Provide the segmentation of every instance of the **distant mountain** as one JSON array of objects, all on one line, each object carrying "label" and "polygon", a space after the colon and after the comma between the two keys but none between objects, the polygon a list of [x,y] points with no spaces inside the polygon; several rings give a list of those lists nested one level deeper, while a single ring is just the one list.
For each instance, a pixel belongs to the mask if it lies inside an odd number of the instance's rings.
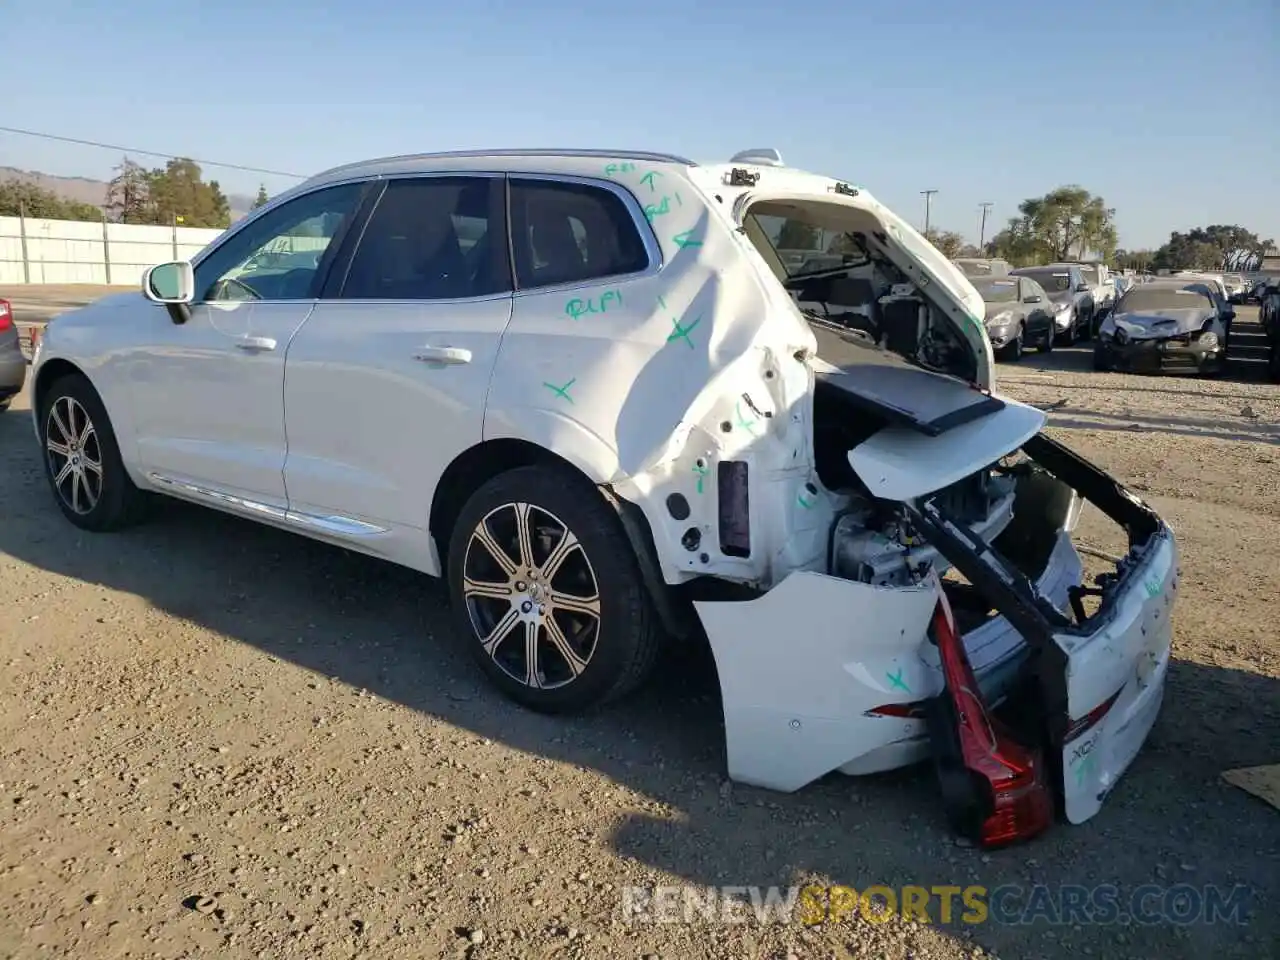
[{"label": "distant mountain", "polygon": [[[58,176],[4,166],[0,166],[0,182],[15,179],[33,184],[43,189],[51,191],[66,199],[87,203],[100,207],[105,205],[108,186],[106,182],[89,178]],[[232,222],[244,216],[251,208],[255,199],[252,195],[227,194]]]}]

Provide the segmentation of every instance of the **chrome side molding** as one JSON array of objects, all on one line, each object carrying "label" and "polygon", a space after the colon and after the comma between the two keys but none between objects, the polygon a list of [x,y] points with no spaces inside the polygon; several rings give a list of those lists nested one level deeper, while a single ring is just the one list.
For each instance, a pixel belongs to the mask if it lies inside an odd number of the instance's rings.
[{"label": "chrome side molding", "polygon": [[173,478],[151,471],[149,478],[153,483],[202,499],[226,505],[248,514],[318,532],[345,537],[359,537],[374,536],[387,533],[386,529],[357,519],[334,515],[318,515],[284,509]]}]

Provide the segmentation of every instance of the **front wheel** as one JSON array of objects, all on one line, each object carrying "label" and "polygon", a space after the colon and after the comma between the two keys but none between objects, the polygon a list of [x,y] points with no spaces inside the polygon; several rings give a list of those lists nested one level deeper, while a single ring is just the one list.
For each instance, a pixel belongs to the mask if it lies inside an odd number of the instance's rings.
[{"label": "front wheel", "polygon": [[589,482],[565,469],[530,465],[501,474],[480,487],[463,508],[454,528],[449,547],[449,586],[456,622],[481,669],[507,696],[529,708],[550,714],[581,711],[621,696],[638,686],[652,669],[661,636],[653,606],[631,546],[615,511]]},{"label": "front wheel", "polygon": [[94,532],[107,532],[131,525],[143,517],[148,499],[128,477],[106,409],[93,386],[82,375],[67,375],[53,383],[40,401],[38,424],[46,475],[63,515],[77,527]]},{"label": "front wheel", "polygon": [[1093,370],[1100,372],[1106,372],[1111,370],[1111,362],[1107,351],[1101,340],[1095,342],[1093,353]]},{"label": "front wheel", "polygon": [[1002,348],[999,355],[999,359],[1008,362],[1017,362],[1022,358],[1024,350],[1024,339],[1025,331],[1023,327],[1019,326],[1017,333],[1014,339],[1012,340]]}]

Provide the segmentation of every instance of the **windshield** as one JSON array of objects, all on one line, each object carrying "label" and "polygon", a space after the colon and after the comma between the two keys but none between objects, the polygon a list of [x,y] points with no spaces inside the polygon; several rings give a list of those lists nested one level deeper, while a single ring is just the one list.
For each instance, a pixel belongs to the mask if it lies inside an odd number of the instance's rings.
[{"label": "windshield", "polygon": [[1117,313],[1137,313],[1149,311],[1155,311],[1202,308],[1210,305],[1204,294],[1195,290],[1182,288],[1141,286],[1126,293],[1117,306]]},{"label": "windshield", "polygon": [[975,279],[971,281],[985,303],[1008,303],[1017,301],[1017,280],[987,280]]},{"label": "windshield", "polygon": [[1100,282],[1100,272],[1096,266],[1081,266],[1079,269],[1085,281],[1091,285],[1098,285]]},{"label": "windshield", "polygon": [[1021,271],[1019,275],[1025,276],[1035,281],[1051,295],[1071,291],[1071,277],[1069,272],[1049,269],[1031,270]]},{"label": "windshield", "polygon": [[831,231],[799,218],[748,213],[746,220],[755,222],[785,269],[789,279],[861,264],[866,260],[848,234]]}]

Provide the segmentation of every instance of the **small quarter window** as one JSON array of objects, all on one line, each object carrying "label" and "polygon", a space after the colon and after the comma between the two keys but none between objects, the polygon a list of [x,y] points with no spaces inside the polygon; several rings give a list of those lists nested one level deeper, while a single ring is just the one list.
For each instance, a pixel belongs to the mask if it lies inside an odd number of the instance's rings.
[{"label": "small quarter window", "polygon": [[583,184],[514,178],[511,182],[512,240],[518,288],[525,289],[592,280],[642,271],[649,266],[649,256],[633,216],[621,198],[610,190]]}]

